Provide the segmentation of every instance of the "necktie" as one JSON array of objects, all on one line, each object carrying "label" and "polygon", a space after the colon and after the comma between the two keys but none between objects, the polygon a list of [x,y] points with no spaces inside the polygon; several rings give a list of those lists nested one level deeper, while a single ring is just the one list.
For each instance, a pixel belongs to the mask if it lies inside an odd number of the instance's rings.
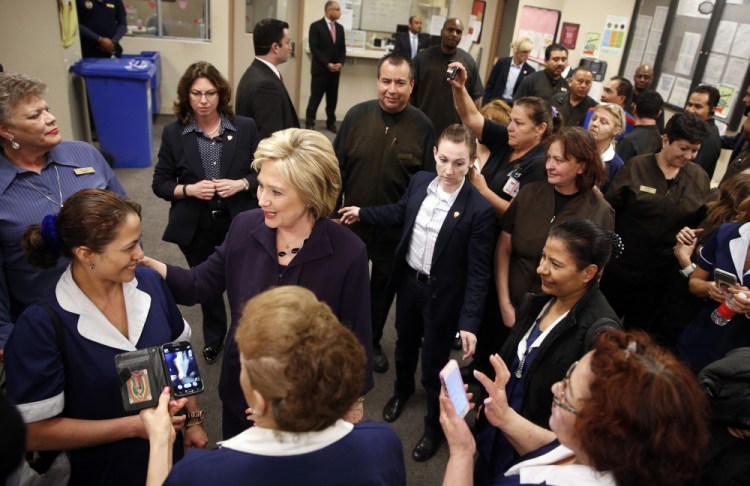
[{"label": "necktie", "polygon": [[281,82],[281,84],[285,86],[284,79],[283,81],[283,76],[281,75],[279,75],[279,78]]},{"label": "necktie", "polygon": [[417,37],[415,36],[411,36],[410,34],[411,42],[411,55],[412,59],[416,56],[417,52]]},{"label": "necktie", "polygon": [[336,42],[336,31],[335,24],[336,23],[332,22],[329,24],[332,40],[335,45]]}]

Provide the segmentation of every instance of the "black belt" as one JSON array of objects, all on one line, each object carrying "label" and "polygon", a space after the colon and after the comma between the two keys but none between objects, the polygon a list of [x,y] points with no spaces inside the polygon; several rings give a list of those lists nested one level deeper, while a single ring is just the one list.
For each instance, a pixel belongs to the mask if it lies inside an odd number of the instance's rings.
[{"label": "black belt", "polygon": [[211,210],[210,212],[212,219],[218,219],[228,217],[228,212],[225,210]]},{"label": "black belt", "polygon": [[432,281],[431,277],[428,275],[413,269],[409,268],[408,273],[410,275],[416,280],[421,283],[429,285]]}]

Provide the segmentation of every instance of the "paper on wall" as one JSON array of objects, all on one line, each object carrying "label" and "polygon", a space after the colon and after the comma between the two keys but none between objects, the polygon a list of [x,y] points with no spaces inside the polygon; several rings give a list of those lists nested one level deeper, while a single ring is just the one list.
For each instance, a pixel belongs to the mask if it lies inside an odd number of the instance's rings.
[{"label": "paper on wall", "polygon": [[697,59],[697,55],[700,48],[701,34],[692,32],[685,32],[679,52],[677,62],[674,71],[676,73],[688,76],[692,76],[693,65]]},{"label": "paper on wall", "polygon": [[740,89],[743,87],[744,78],[748,68],[748,60],[746,59],[735,57],[729,57],[722,81],[722,84],[728,85]]},{"label": "paper on wall", "polygon": [[738,27],[738,23],[730,21],[722,20],[719,25],[710,50],[713,52],[724,54],[730,54],[730,49]]},{"label": "paper on wall", "polygon": [[708,57],[704,73],[702,82],[711,85],[718,85],[721,81],[727,59],[727,56],[718,53],[712,52]]},{"label": "paper on wall", "polygon": [[670,96],[675,80],[675,76],[670,74],[666,74],[662,73],[660,77],[657,86],[656,91],[662,96],[663,100],[668,100]]},{"label": "paper on wall", "polygon": [[687,100],[689,92],[690,92],[691,80],[687,78],[677,77],[676,76],[675,80],[670,97],[667,102],[675,106],[682,107],[684,106]]},{"label": "paper on wall", "polygon": [[730,54],[736,56],[747,59],[750,58],[750,24],[739,24],[737,31],[735,35]]}]

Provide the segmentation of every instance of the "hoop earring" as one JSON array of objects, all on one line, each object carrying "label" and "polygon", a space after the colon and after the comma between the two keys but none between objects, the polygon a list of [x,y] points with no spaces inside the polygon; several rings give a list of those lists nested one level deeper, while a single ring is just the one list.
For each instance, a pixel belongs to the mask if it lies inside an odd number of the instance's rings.
[{"label": "hoop earring", "polygon": [[11,147],[15,150],[19,150],[21,147],[21,145],[17,142],[15,140],[11,140]]}]

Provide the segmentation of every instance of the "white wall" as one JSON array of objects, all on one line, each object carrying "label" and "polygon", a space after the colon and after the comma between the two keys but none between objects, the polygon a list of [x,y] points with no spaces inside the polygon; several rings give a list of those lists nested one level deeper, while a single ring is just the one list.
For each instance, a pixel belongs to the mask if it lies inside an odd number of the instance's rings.
[{"label": "white wall", "polygon": [[57,3],[47,0],[26,0],[24,1],[3,1],[0,16],[0,43],[3,47],[0,61],[7,72],[21,72],[39,78],[47,84],[48,92],[46,99],[52,112],[57,118],[61,133],[64,139],[82,138],[84,133],[81,112],[68,72],[68,68],[82,57],[78,41],[68,48],[62,46],[58,16]]}]

